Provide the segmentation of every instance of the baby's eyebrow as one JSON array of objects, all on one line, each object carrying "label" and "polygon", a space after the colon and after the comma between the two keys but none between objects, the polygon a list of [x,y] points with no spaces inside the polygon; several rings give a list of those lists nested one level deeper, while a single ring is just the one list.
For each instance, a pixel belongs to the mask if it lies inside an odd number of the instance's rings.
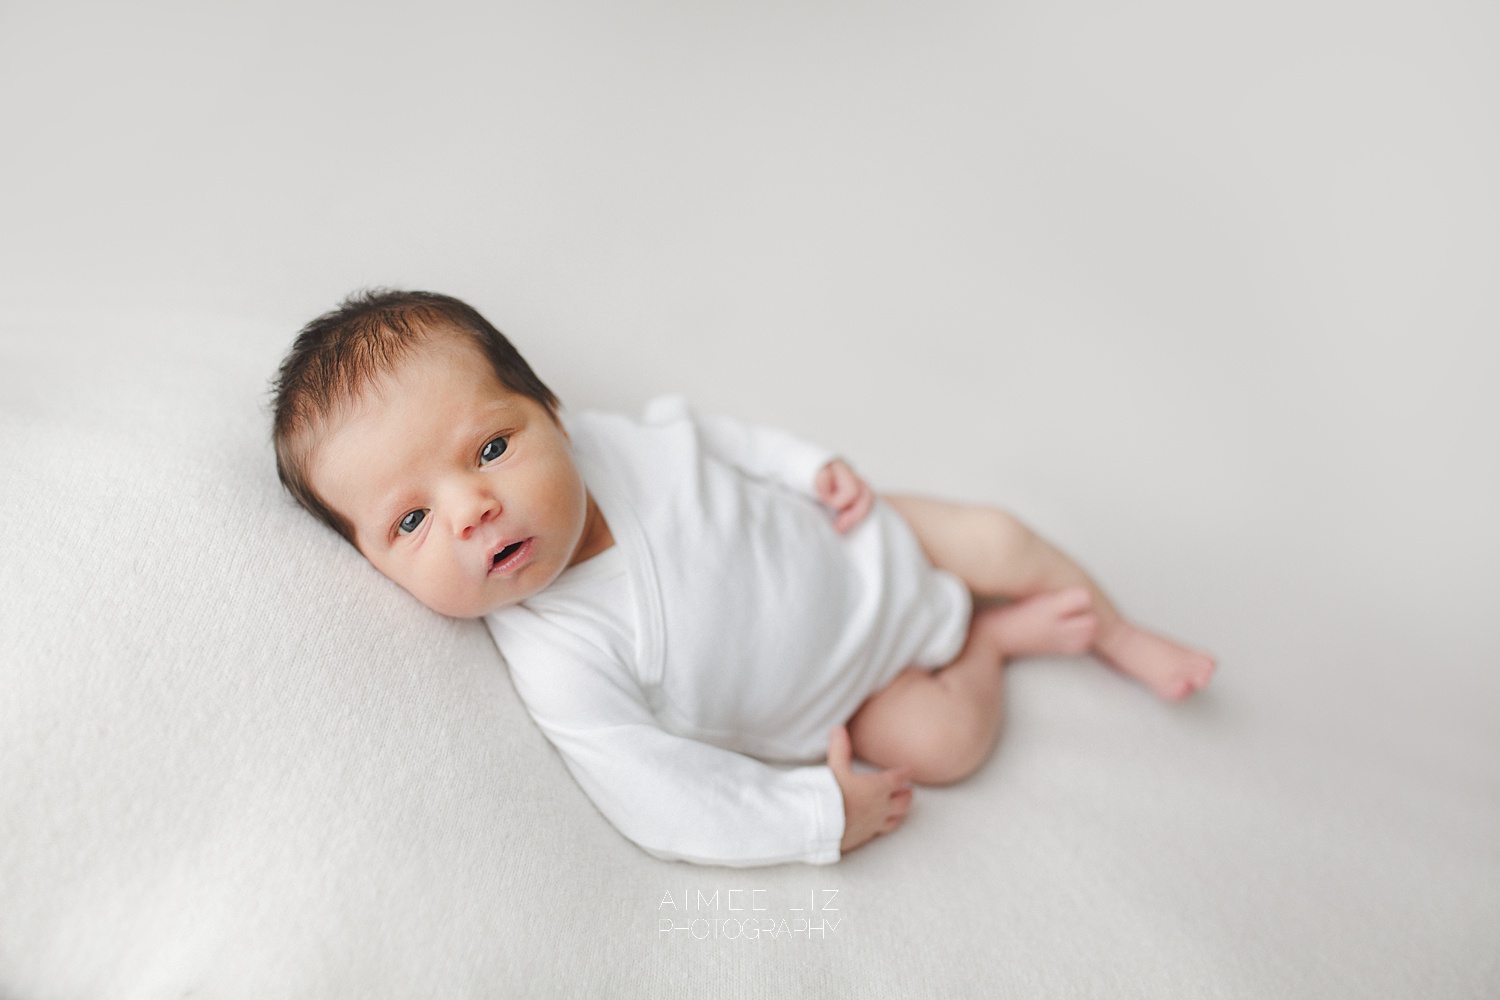
[{"label": "baby's eyebrow", "polygon": [[383,494],[369,509],[369,518],[365,528],[374,540],[383,546],[390,543],[392,533],[399,519],[418,505],[410,491],[402,488]]},{"label": "baby's eyebrow", "polygon": [[497,435],[514,433],[522,428],[526,421],[526,414],[514,405],[504,401],[498,401],[488,405],[463,426],[456,437],[460,450],[467,451],[476,445],[480,447]]},{"label": "baby's eyebrow", "polygon": [[415,494],[405,486],[392,490],[383,495],[375,507],[378,516],[381,521],[392,521],[396,518],[404,515],[417,506]]},{"label": "baby's eyebrow", "polygon": [[[389,486],[379,491],[370,508],[374,517],[384,525],[395,520],[411,510],[421,506],[421,491],[413,482],[413,475],[409,473],[401,473],[391,481]],[[439,448],[429,450],[428,455],[437,454],[441,448],[448,446],[446,441]],[[415,478],[422,478],[419,472]],[[411,464],[410,458],[405,464]]]},{"label": "baby's eyebrow", "polygon": [[520,423],[525,413],[511,401],[504,399],[497,399],[485,404],[475,415],[467,429],[476,434],[485,432],[480,427],[487,427],[497,421]]}]

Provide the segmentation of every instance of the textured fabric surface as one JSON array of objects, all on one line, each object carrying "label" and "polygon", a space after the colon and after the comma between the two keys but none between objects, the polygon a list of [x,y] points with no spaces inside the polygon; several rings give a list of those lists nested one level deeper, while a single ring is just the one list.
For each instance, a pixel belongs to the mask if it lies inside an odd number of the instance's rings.
[{"label": "textured fabric surface", "polygon": [[[391,998],[407,996],[1485,998],[1500,995],[1500,644],[1492,624],[1500,587],[1500,298],[1500,136],[1494,5],[1479,3],[1185,5],[1172,3],[554,4],[102,4],[0,4],[0,872],[0,998]],[[358,285],[432,287],[468,298],[510,335],[569,407],[632,412],[661,392],[830,445],[882,487],[1007,505],[1089,566],[1129,613],[1220,655],[1220,676],[1191,704],[1171,707],[1086,661],[1026,662],[1012,669],[1000,750],[971,781],[918,793],[906,826],[833,866],[738,871],[656,862],[597,815],[526,715],[482,626],[441,621],[416,605],[279,494],[266,437],[265,382],[296,327]]]},{"label": "textured fabric surface", "polygon": [[792,866],[750,872],[661,863],[634,849],[596,813],[527,717],[481,624],[449,622],[423,609],[280,495],[266,441],[262,380],[286,334],[241,323],[129,324],[119,321],[5,329],[2,502],[14,521],[2,573],[0,839],[0,994],[8,996],[493,996],[521,986],[589,995],[771,995],[806,987],[837,995],[1359,995],[1372,982],[1386,995],[1482,996],[1492,983],[1500,901],[1496,863],[1495,736],[1487,670],[1439,717],[1347,694],[1322,708],[1358,706],[1365,719],[1316,710],[1286,686],[1293,672],[1338,670],[1340,651],[1273,669],[1274,652],[1229,635],[1222,678],[1194,704],[1169,708],[1098,668],[1036,664],[1013,669],[1011,725],[996,759],[963,786],[924,790],[906,828],[826,870]]}]

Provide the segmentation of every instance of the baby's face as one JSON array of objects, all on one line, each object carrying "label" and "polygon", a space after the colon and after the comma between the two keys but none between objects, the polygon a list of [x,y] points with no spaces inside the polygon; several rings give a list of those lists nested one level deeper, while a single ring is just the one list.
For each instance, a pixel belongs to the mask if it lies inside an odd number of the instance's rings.
[{"label": "baby's face", "polygon": [[319,495],[354,526],[356,546],[375,567],[433,610],[455,617],[475,617],[520,602],[550,584],[568,566],[607,545],[608,532],[574,464],[569,439],[545,406],[503,388],[479,349],[457,337],[443,337],[428,344],[367,387],[350,411],[331,422],[312,450],[308,477]]}]

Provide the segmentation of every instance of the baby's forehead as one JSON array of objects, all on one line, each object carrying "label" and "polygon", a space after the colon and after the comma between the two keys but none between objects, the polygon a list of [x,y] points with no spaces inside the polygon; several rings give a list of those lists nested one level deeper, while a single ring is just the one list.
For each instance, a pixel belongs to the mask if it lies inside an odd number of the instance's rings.
[{"label": "baby's forehead", "polygon": [[331,398],[323,416],[325,422],[343,422],[372,407],[391,403],[428,390],[433,381],[452,381],[455,377],[486,395],[507,397],[513,394],[499,381],[488,358],[473,340],[459,332],[438,329],[377,360],[359,377],[349,381]]}]

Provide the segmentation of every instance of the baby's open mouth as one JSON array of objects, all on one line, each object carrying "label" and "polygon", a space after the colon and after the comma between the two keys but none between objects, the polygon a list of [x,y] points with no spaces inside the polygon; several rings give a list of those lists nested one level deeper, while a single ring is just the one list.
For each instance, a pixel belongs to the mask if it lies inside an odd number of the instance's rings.
[{"label": "baby's open mouth", "polygon": [[505,545],[491,556],[488,574],[508,577],[520,571],[530,563],[534,556],[534,537],[528,537],[516,542]]}]

